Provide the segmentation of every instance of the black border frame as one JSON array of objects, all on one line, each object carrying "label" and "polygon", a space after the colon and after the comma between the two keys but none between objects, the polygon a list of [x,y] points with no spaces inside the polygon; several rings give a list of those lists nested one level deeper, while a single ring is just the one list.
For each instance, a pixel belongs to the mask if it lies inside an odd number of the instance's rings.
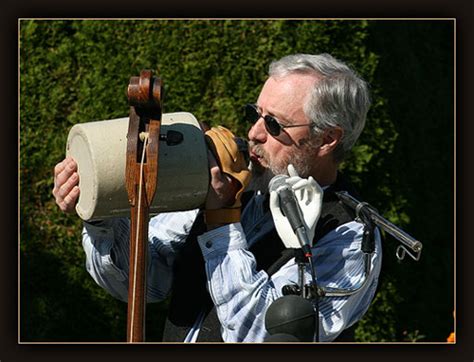
[{"label": "black border frame", "polygon": [[[347,360],[352,358],[369,360],[466,361],[474,360],[472,325],[472,312],[469,308],[473,303],[472,292],[472,262],[468,259],[472,252],[472,246],[466,234],[469,221],[473,216],[468,207],[472,198],[470,189],[472,144],[468,138],[472,133],[472,105],[468,85],[473,84],[472,71],[469,66],[473,63],[472,17],[474,5],[469,1],[397,1],[393,0],[381,2],[366,0],[356,4],[350,0],[319,3],[305,3],[300,0],[292,1],[291,6],[283,3],[278,6],[272,2],[242,2],[231,4],[227,2],[172,2],[164,4],[141,1],[131,3],[82,1],[75,2],[45,1],[2,2],[0,13],[0,35],[2,42],[3,83],[2,91],[3,115],[0,147],[3,167],[2,188],[5,202],[1,210],[2,235],[0,273],[3,291],[0,301],[0,361],[20,360],[71,361],[98,360],[127,361],[131,359],[206,359],[277,358],[275,359],[299,358]],[[18,288],[17,247],[19,228],[14,232],[15,219],[11,210],[18,207],[19,188],[18,173],[18,142],[19,136],[17,87],[18,37],[18,18],[62,18],[240,18],[258,17],[267,18],[431,18],[456,19],[457,54],[456,59],[456,171],[456,216],[457,334],[457,344],[420,344],[412,345],[391,343],[386,345],[246,345],[148,345],[42,344],[18,344]],[[17,178],[10,177],[16,166]]]}]

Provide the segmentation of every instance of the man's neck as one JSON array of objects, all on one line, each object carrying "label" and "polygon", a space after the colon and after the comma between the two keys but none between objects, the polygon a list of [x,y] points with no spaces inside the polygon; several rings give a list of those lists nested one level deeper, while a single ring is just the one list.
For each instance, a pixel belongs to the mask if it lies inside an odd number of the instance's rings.
[{"label": "man's neck", "polygon": [[332,162],[324,165],[324,167],[318,167],[312,174],[313,177],[318,183],[321,187],[328,186],[332,184],[336,181],[338,168],[336,164]]}]

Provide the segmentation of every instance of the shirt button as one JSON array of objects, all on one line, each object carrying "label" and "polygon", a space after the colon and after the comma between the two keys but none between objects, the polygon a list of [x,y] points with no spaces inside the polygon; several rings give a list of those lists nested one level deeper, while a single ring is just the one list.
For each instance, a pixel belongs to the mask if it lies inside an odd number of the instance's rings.
[{"label": "shirt button", "polygon": [[212,246],[212,241],[210,240],[208,241],[207,241],[205,245],[207,248],[211,248]]}]

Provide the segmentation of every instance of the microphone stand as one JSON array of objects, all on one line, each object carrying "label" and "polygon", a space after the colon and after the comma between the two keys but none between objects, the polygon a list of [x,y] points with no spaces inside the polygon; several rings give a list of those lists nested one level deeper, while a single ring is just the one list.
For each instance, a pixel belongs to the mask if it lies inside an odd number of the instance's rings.
[{"label": "microphone stand", "polygon": [[[297,249],[295,255],[295,259],[298,264],[299,272],[299,280],[301,296],[306,299],[311,299],[311,300],[315,314],[315,329],[313,338],[313,342],[319,342],[319,289],[317,285],[315,271],[312,258],[311,242],[310,241],[303,225],[297,228],[294,228],[295,233],[301,246],[301,249]],[[308,264],[311,274],[311,283],[309,287],[306,285],[304,275],[305,269]],[[299,215],[299,220],[303,220],[303,217],[297,203],[295,206]]]},{"label": "microphone stand", "polygon": [[[304,218],[300,209],[294,197],[293,191],[285,187],[280,189],[278,193],[283,212],[287,218],[301,246],[301,249],[296,249],[295,259],[298,264],[299,276],[299,292],[303,298],[311,300],[315,314],[315,330],[312,341],[319,342],[319,296],[314,267],[312,259],[312,254],[311,247],[312,243],[309,239],[303,222]],[[304,274],[307,263],[309,264],[312,280],[309,290],[306,289]]]},{"label": "microphone stand", "polygon": [[[420,259],[422,247],[422,243],[382,217],[378,213],[372,206],[365,202],[360,202],[345,191],[336,192],[336,194],[343,204],[355,210],[356,220],[364,224],[363,238],[361,248],[364,254],[364,261],[365,265],[363,278],[358,285],[350,289],[329,288],[327,287],[318,289],[320,295],[327,297],[341,297],[353,295],[363,288],[367,283],[372,270],[371,261],[371,257],[375,248],[375,243],[374,236],[375,226],[379,227],[394,237],[402,243],[397,249],[396,254],[399,261],[403,260],[406,253],[416,261]],[[407,248],[407,247],[415,253],[413,255]]]},{"label": "microphone stand", "polygon": [[[356,220],[364,225],[361,247],[364,257],[364,274],[362,279],[357,285],[350,289],[341,288],[319,287],[317,284],[310,243],[304,227],[301,222],[302,218],[301,211],[296,203],[292,203],[291,191],[283,188],[279,195],[281,204],[286,206],[285,213],[302,247],[295,252],[295,259],[298,265],[299,279],[299,285],[296,289],[291,285],[283,286],[283,295],[298,294],[305,299],[311,299],[315,315],[315,328],[313,341],[319,342],[319,300],[323,297],[343,297],[352,295],[360,291],[367,284],[372,269],[371,258],[375,250],[375,241],[374,234],[376,225],[393,236],[403,244],[398,247],[396,255],[399,260],[403,259],[407,252],[415,261],[419,260],[422,248],[421,243],[379,215],[377,211],[367,203],[358,201],[346,192],[335,192],[344,205],[355,210]],[[305,284],[305,269],[308,264],[311,272],[312,283]],[[410,248],[415,254],[411,253],[406,247]]]},{"label": "microphone stand", "polygon": [[[396,254],[397,257],[400,261],[404,259],[405,255],[407,254],[416,261],[419,261],[423,245],[420,241],[417,240],[378,214],[378,212],[372,206],[365,202],[360,202],[348,193],[344,191],[342,192],[336,192],[336,194],[343,203],[345,205],[355,210],[357,218],[362,219],[367,222],[373,223],[402,243],[397,249]],[[414,253],[413,255],[410,250]]]},{"label": "microphone stand", "polygon": [[[319,342],[319,289],[317,285],[315,272],[312,257],[311,246],[310,248],[308,244],[304,244],[302,248],[297,250],[296,253],[295,258],[298,264],[299,272],[299,278],[300,292],[302,297],[306,299],[310,299],[313,305],[315,322],[315,329],[313,337],[313,342]],[[308,263],[311,274],[311,281],[310,285],[306,284],[304,276],[305,268]]]}]

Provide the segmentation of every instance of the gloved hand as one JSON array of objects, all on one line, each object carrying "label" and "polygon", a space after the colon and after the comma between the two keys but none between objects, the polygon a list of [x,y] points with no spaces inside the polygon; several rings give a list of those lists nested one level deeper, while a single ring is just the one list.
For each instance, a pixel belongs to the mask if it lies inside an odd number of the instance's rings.
[{"label": "gloved hand", "polygon": [[250,181],[250,172],[243,153],[239,149],[235,140],[235,137],[231,131],[224,127],[223,126],[213,127],[205,133],[206,140],[209,148],[217,162],[220,170],[224,174],[230,176],[238,185],[234,196],[231,195],[231,201],[222,208],[215,210],[206,209],[206,223],[210,224],[218,224],[222,223],[235,222],[240,220],[241,194]]},{"label": "gloved hand", "polygon": [[[302,213],[307,235],[312,244],[313,241],[316,225],[320,216],[323,196],[323,190],[311,175],[308,179],[300,178],[291,163],[288,167],[289,176],[285,181],[293,189],[297,202]],[[270,196],[270,208],[277,231],[284,244],[288,248],[300,248],[301,245],[289,222],[280,209],[280,201],[277,191],[271,191]]]}]

